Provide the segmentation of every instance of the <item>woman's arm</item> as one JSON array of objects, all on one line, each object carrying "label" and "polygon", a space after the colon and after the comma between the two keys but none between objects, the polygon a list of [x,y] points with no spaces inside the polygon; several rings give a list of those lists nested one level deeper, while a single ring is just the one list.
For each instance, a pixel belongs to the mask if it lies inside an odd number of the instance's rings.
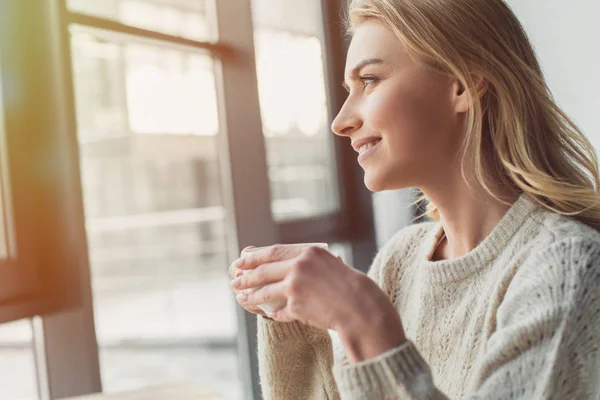
[{"label": "woman's arm", "polygon": [[[310,326],[297,321],[288,323],[279,322],[258,316],[258,340],[259,372],[263,395],[264,399],[279,400],[339,400],[339,395],[333,375],[334,356],[331,339],[327,331]],[[369,270],[368,275],[374,282],[381,284],[383,271],[395,249],[397,243],[402,235],[402,230],[390,239],[376,255]],[[346,353],[342,350],[340,345],[336,344],[337,353],[336,362],[341,365],[346,365],[349,361]]]},{"label": "woman's arm", "polygon": [[331,341],[327,331],[311,327],[300,322],[281,323],[258,316],[258,341],[259,371],[263,397],[267,400],[285,400],[289,399],[308,400],[338,400],[339,396],[332,373],[333,359],[333,353]]},{"label": "woman's arm", "polygon": [[[600,249],[598,243],[586,239],[570,238],[553,245],[522,266],[513,280],[497,313],[497,329],[487,341],[486,352],[474,367],[473,389],[461,399],[597,399],[600,392],[599,387],[600,356],[598,349],[600,342]],[[341,399],[448,399],[434,385],[429,367],[412,342],[408,342],[374,358],[353,364],[335,367],[335,377]]]}]

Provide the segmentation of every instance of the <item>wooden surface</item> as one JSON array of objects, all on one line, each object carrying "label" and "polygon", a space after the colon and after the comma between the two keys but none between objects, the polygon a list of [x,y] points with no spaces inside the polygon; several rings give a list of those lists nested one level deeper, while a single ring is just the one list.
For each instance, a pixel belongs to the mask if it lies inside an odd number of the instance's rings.
[{"label": "wooden surface", "polygon": [[218,396],[211,391],[195,384],[188,383],[164,386],[151,387],[135,391],[110,394],[95,394],[69,398],[63,400],[227,400],[222,397]]}]

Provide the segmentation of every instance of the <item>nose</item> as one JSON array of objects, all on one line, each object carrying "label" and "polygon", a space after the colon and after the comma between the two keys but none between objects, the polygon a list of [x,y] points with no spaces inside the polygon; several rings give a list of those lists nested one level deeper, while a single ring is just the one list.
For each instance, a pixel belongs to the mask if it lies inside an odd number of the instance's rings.
[{"label": "nose", "polygon": [[362,121],[355,111],[352,110],[348,101],[346,101],[342,108],[332,123],[331,128],[334,133],[339,136],[349,136],[358,129],[362,126]]}]

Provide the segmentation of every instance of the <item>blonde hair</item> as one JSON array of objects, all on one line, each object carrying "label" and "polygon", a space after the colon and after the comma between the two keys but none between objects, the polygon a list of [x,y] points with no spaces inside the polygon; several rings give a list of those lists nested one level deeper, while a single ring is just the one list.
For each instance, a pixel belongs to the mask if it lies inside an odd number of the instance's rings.
[{"label": "blonde hair", "polygon": [[[507,204],[490,189],[489,181],[493,179],[512,190],[516,194],[526,193],[533,200],[549,210],[572,217],[600,231],[600,181],[597,156],[592,145],[576,125],[556,104],[545,81],[534,50],[521,24],[504,0],[354,0],[349,7],[348,31],[351,35],[359,25],[370,20],[383,24],[402,40],[412,56],[438,72],[455,76],[468,93],[472,105],[467,116],[467,127],[462,150],[462,174],[465,178],[465,157],[472,156],[476,181],[491,195]],[[482,76],[487,82],[487,91],[481,96],[472,74]],[[430,202],[427,207],[427,215],[434,220],[439,219],[439,212]]]}]

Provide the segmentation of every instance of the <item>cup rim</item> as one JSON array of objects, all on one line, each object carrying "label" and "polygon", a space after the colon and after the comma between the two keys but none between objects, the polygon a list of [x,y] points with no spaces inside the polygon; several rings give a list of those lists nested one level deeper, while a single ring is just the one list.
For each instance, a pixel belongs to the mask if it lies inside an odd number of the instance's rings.
[{"label": "cup rim", "polygon": [[[305,243],[294,243],[291,245],[299,245],[307,247],[319,247],[324,249],[328,249],[328,244],[323,242],[309,242]],[[254,247],[249,249],[245,249],[241,251],[241,255],[252,253],[259,250],[271,246],[261,246],[259,247]]]}]

